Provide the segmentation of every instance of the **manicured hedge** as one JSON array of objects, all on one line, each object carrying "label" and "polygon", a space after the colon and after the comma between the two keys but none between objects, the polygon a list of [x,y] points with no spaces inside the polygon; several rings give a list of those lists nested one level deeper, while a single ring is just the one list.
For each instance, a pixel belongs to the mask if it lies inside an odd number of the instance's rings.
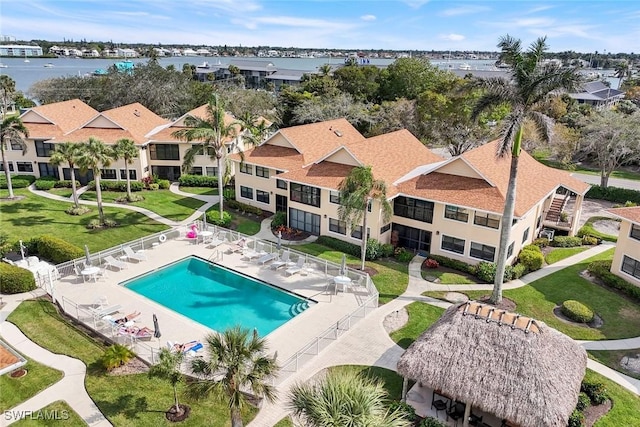
[{"label": "manicured hedge", "polygon": [[601,280],[605,285],[620,291],[632,298],[640,302],[640,287],[633,285],[622,278],[610,272],[612,261],[601,260],[599,261],[595,261],[589,264],[587,270],[588,268],[589,273]]},{"label": "manicured hedge", "polygon": [[170,187],[170,181],[165,179],[158,179],[154,182],[157,183],[160,189],[169,189]]},{"label": "manicured hedge", "polygon": [[592,404],[597,405],[603,404],[608,398],[606,387],[603,383],[595,381],[590,381],[584,380],[581,384],[581,392],[584,392],[589,398]]},{"label": "manicured hedge", "polygon": [[[106,191],[118,191],[123,192],[127,190],[127,181],[121,181],[101,180],[100,183],[101,190]],[[131,181],[131,192],[143,191],[144,187],[143,183],[139,181]],[[95,191],[95,181],[90,181],[88,184],[88,190]]]},{"label": "manicured hedge", "polygon": [[524,266],[528,272],[539,270],[542,266],[544,262],[544,257],[541,250],[539,246],[532,244],[523,247],[518,257],[519,263]]},{"label": "manicured hedge", "polygon": [[188,175],[181,175],[178,180],[180,186],[191,187],[217,187],[217,177],[200,175]]},{"label": "manicured hedge", "polygon": [[353,244],[333,237],[327,236],[319,236],[316,243],[326,246],[341,252],[351,255],[355,257],[360,257],[361,249],[359,245]]},{"label": "manicured hedge", "polygon": [[[11,175],[11,178],[12,182],[17,179],[18,180],[28,181],[29,185],[36,181],[36,177],[33,175]],[[6,182],[6,177],[3,171],[0,175],[0,181],[2,181]]]},{"label": "manicured hedge", "polygon": [[5,294],[13,294],[31,291],[36,288],[35,278],[32,272],[26,269],[11,265],[4,262],[0,262],[0,293]]},{"label": "manicured hedge", "polygon": [[207,211],[207,219],[208,223],[228,228],[231,223],[232,219],[232,215],[227,211],[223,211],[223,216],[221,221],[220,216],[219,209],[215,209],[213,210]]},{"label": "manicured hedge", "polygon": [[[497,265],[493,262],[480,261],[476,266],[476,271],[475,275],[481,280],[487,283],[493,283],[495,280],[496,266]],[[505,281],[509,281],[514,278],[513,267],[508,264],[505,268],[503,279]]]},{"label": "manicured hedge", "polygon": [[[56,182],[55,183],[54,187],[57,188],[72,188],[72,181],[70,180],[60,180]],[[76,186],[78,189],[81,185],[79,181],[76,181]]]},{"label": "manicured hedge", "polygon": [[249,213],[254,214],[260,216],[264,212],[260,208],[245,204],[240,202],[236,200],[228,200],[225,205],[229,208],[238,210],[244,213]]},{"label": "manicured hedge", "polygon": [[583,304],[577,301],[573,300],[567,300],[562,303],[561,309],[562,313],[570,319],[582,323],[588,323],[592,321],[594,316],[593,312],[590,308]]},{"label": "manicured hedge", "polygon": [[556,236],[551,242],[551,246],[568,248],[569,247],[577,247],[582,245],[582,237],[572,236]]},{"label": "manicured hedge", "polygon": [[[25,188],[27,187],[32,183],[28,180],[27,180],[15,177],[16,178],[12,177],[11,180],[12,188],[14,189],[21,188]],[[8,187],[8,183],[6,179],[1,179],[0,182],[0,189],[7,189]]]},{"label": "manicured hedge", "polygon": [[35,188],[38,190],[47,191],[55,187],[55,181],[51,180],[43,179],[39,179],[35,181]]},{"label": "manicured hedge", "polygon": [[586,198],[599,199],[624,204],[629,201],[633,203],[640,204],[640,191],[629,189],[614,187],[610,187],[604,188],[598,185],[593,185],[586,194]]},{"label": "manicured hedge", "polygon": [[38,238],[37,245],[37,250],[40,257],[56,264],[82,257],[84,253],[83,249],[56,237],[47,235],[43,235]]},{"label": "manicured hedge", "polygon": [[444,256],[431,254],[428,257],[435,260],[442,266],[454,269],[463,272],[474,275],[476,274],[476,267],[470,264]]},{"label": "manicured hedge", "polygon": [[271,227],[272,229],[276,229],[281,226],[286,226],[287,222],[287,216],[285,212],[279,211],[273,215],[271,223]]}]

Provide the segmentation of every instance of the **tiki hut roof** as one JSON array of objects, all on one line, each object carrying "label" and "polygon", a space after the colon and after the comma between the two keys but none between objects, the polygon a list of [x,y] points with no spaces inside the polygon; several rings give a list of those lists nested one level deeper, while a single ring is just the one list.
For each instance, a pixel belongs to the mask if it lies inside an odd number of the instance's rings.
[{"label": "tiki hut roof", "polygon": [[566,426],[568,418],[575,407],[586,367],[587,357],[585,350],[568,337],[538,321],[474,302],[453,305],[408,348],[399,361],[397,367],[400,374],[441,392],[453,399],[465,402],[481,410],[522,426]]}]

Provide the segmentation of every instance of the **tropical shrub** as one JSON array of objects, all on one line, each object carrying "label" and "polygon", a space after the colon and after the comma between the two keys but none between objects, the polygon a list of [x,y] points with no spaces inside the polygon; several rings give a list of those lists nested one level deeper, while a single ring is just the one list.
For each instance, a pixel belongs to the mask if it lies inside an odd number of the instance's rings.
[{"label": "tropical shrub", "polygon": [[104,222],[103,227],[110,228],[117,227],[117,222],[111,219],[105,219]]},{"label": "tropical shrub", "polygon": [[424,263],[424,267],[431,269],[434,269],[439,267],[439,263],[435,259],[429,258],[427,259],[426,259]]},{"label": "tropical shrub", "polygon": [[327,236],[319,236],[315,243],[323,245],[344,253],[351,255],[355,257],[359,257],[361,250],[359,245],[354,244],[347,242],[341,240],[333,237]]},{"label": "tropical shrub", "polygon": [[31,291],[36,288],[35,278],[32,272],[26,269],[8,264],[4,262],[0,262],[0,293],[5,294],[13,294]]},{"label": "tropical shrub", "polygon": [[585,393],[584,392],[580,392],[578,396],[578,401],[576,407],[577,411],[583,411],[591,404],[591,400],[589,396]]},{"label": "tropical shrub", "polygon": [[582,237],[582,244],[585,245],[596,245],[599,243],[598,238],[592,236],[586,235]]},{"label": "tropical shrub", "polygon": [[[54,187],[57,188],[72,188],[72,181],[70,180],[58,180],[60,181],[56,181]],[[81,185],[79,181],[76,181],[76,186],[78,189]]]},{"label": "tropical shrub", "polygon": [[78,207],[72,206],[68,208],[65,211],[67,214],[77,216],[82,215],[90,211],[90,208],[86,206],[80,206]]},{"label": "tropical shrub", "polygon": [[421,427],[445,427],[447,426],[437,419],[432,417],[426,417],[421,421],[420,426]]},{"label": "tropical shrub", "polygon": [[220,214],[218,209],[213,210],[209,210],[206,214],[208,223],[223,227],[228,228],[231,223],[232,219],[232,215],[227,211],[223,211],[222,219],[220,218]]},{"label": "tropical shrub", "polygon": [[551,246],[558,247],[565,247],[563,248],[572,247],[577,247],[582,245],[582,238],[577,236],[556,236],[551,242]]},{"label": "tropical shrub", "polygon": [[520,278],[528,272],[527,268],[524,264],[520,263],[518,263],[513,266],[512,270],[513,274],[513,279],[518,279]]},{"label": "tropical shrub", "polygon": [[366,252],[365,257],[366,260],[375,260],[381,257],[381,243],[376,239],[371,238],[367,240]]},{"label": "tropical shrub", "polygon": [[562,303],[561,310],[564,315],[570,319],[576,322],[583,323],[588,323],[592,321],[594,316],[593,312],[590,308],[583,304],[577,301],[573,300],[567,300]]},{"label": "tropical shrub", "polygon": [[606,387],[603,383],[597,381],[589,380],[584,380],[581,384],[581,391],[585,393],[589,398],[592,404],[599,405],[605,403],[608,398]]},{"label": "tropical shrub", "polygon": [[37,250],[40,257],[55,264],[61,263],[78,258],[82,257],[84,253],[83,249],[56,237],[48,235],[44,235],[39,237],[37,245]]},{"label": "tropical shrub", "polygon": [[162,189],[169,189],[170,187],[170,181],[165,179],[157,179],[155,183],[158,184],[159,188]]},{"label": "tropical shrub", "polygon": [[135,353],[125,346],[118,344],[114,344],[106,349],[100,360],[103,367],[108,371],[110,371],[129,362],[129,361],[135,357]]},{"label": "tropical shrub", "polygon": [[35,181],[35,187],[37,190],[46,191],[50,190],[50,189],[54,188],[55,184],[55,181],[47,179],[39,179]]},{"label": "tropical shrub", "polygon": [[188,175],[181,175],[178,180],[180,186],[191,187],[217,187],[217,177],[201,175]]},{"label": "tropical shrub", "polygon": [[273,216],[271,224],[271,229],[275,229],[281,226],[286,226],[287,216],[285,212],[279,211],[273,215]]},{"label": "tropical shrub", "polygon": [[540,238],[538,238],[533,240],[532,244],[537,246],[541,248],[544,248],[548,246],[549,245],[549,241],[548,238],[544,237]]},{"label": "tropical shrub", "polygon": [[397,411],[401,413],[404,419],[408,420],[413,422],[417,420],[417,415],[414,408],[410,405],[405,402],[401,401],[397,401],[393,400],[389,405],[389,412],[393,413]]},{"label": "tropical shrub", "polygon": [[[12,188],[16,189],[19,188],[24,188],[28,187],[31,183],[29,180],[21,179],[16,177],[16,178],[12,177],[11,181],[12,185]],[[7,179],[0,179],[0,189],[6,189],[8,188],[8,184],[6,180]]]},{"label": "tropical shrub", "polygon": [[153,184],[149,184],[148,189],[148,190],[152,191],[156,191],[160,189],[160,188],[159,184],[155,183],[151,183]]},{"label": "tropical shrub", "polygon": [[[123,192],[127,190],[127,182],[123,181],[101,180],[100,183],[101,190],[106,191],[116,191]],[[130,181],[131,192],[143,191],[145,185],[139,181]],[[95,181],[90,181],[87,186],[88,186],[88,190],[95,191]]]},{"label": "tropical shrub", "polygon": [[588,265],[587,269],[589,273],[596,277],[606,286],[619,290],[637,301],[640,301],[640,288],[628,282],[622,278],[610,272],[612,261],[600,260],[592,262]]},{"label": "tropical shrub", "polygon": [[99,220],[97,219],[91,219],[86,226],[86,228],[92,230],[101,228],[101,225]]},{"label": "tropical shrub", "polygon": [[444,256],[432,254],[428,257],[438,262],[440,265],[470,274],[475,275],[476,266],[461,261]]},{"label": "tropical shrub", "polygon": [[640,204],[640,191],[609,186],[605,188],[598,185],[593,185],[586,194],[586,198],[606,200],[617,203],[625,204],[628,202]]},{"label": "tropical shrub", "polygon": [[404,263],[408,263],[414,258],[415,254],[412,252],[402,247],[397,247],[394,252],[394,257],[400,262]]},{"label": "tropical shrub", "polygon": [[[496,268],[496,264],[492,262],[482,261],[476,265],[475,275],[481,280],[486,283],[493,283],[495,279]],[[509,281],[513,279],[513,267],[509,265],[505,265],[504,281]]]},{"label": "tropical shrub", "polygon": [[568,421],[567,427],[583,427],[585,424],[585,418],[584,414],[580,411],[576,409],[572,413],[569,418]]},{"label": "tropical shrub", "polygon": [[381,251],[381,257],[387,258],[393,256],[395,247],[391,244],[387,243],[388,244],[382,244],[380,251]]},{"label": "tropical shrub", "polygon": [[226,203],[227,207],[231,209],[235,209],[244,213],[249,213],[261,216],[263,213],[262,209],[249,205],[240,202],[236,200],[228,200]]},{"label": "tropical shrub", "polygon": [[523,247],[518,257],[518,260],[520,264],[525,266],[526,270],[530,271],[534,271],[539,270],[542,266],[544,262],[544,257],[541,250],[539,246],[535,245],[528,245]]}]

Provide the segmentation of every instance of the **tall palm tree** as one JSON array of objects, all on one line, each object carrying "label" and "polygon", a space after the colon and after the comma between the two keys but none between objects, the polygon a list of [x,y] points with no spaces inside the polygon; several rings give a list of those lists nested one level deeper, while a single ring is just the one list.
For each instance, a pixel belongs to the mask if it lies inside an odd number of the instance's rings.
[{"label": "tall palm tree", "polygon": [[127,200],[132,202],[131,188],[129,170],[129,165],[133,164],[133,160],[139,156],[139,149],[135,145],[134,141],[124,138],[117,140],[113,147],[114,160],[121,158],[125,161],[125,168],[127,187]]},{"label": "tall palm tree", "polygon": [[632,73],[632,69],[628,61],[624,60],[615,65],[615,76],[619,79],[618,90],[622,86],[623,80],[627,77],[631,77]]},{"label": "tall palm tree", "polygon": [[248,112],[244,113],[238,121],[240,128],[240,132],[242,132],[242,137],[245,147],[254,147],[265,141],[269,134],[269,126],[264,118],[258,117]]},{"label": "tall palm tree", "polygon": [[184,377],[180,370],[180,366],[184,358],[184,353],[180,351],[171,351],[168,349],[164,348],[160,350],[159,357],[159,362],[151,367],[148,373],[149,377],[155,377],[167,380],[172,385],[174,396],[174,405],[170,410],[179,417],[184,414],[184,405],[179,404],[177,387],[179,383],[183,381]]},{"label": "tall palm tree", "polygon": [[386,192],[386,185],[384,181],[375,179],[370,166],[359,166],[353,168],[348,176],[339,184],[340,200],[340,205],[338,208],[338,213],[340,220],[352,224],[358,224],[362,223],[361,264],[361,269],[365,270],[365,265],[367,242],[367,212],[371,203],[377,200],[381,204],[384,223],[388,222],[391,215],[391,207],[387,199]]},{"label": "tall palm tree", "polygon": [[227,124],[225,122],[225,111],[223,101],[215,93],[205,109],[207,113],[205,118],[193,117],[190,116],[185,119],[186,128],[175,131],[172,136],[185,141],[199,141],[199,144],[193,146],[186,151],[184,158],[182,167],[183,171],[188,171],[192,168],[196,155],[201,154],[211,153],[211,158],[216,160],[217,164],[218,184],[218,194],[220,195],[219,210],[221,219],[223,215],[223,183],[224,175],[223,171],[224,159],[226,155],[226,147],[225,143],[228,138],[236,136],[238,123],[234,122]]},{"label": "tall palm tree", "polygon": [[105,221],[102,198],[100,183],[101,175],[101,169],[110,165],[114,158],[113,150],[107,146],[97,138],[90,137],[87,143],[80,144],[80,152],[76,161],[82,172],[92,170],[94,177],[96,189],[96,199],[98,207],[99,219],[100,225],[104,225]]},{"label": "tall palm tree", "polygon": [[0,75],[0,96],[2,104],[2,108],[3,114],[2,119],[6,118],[7,111],[10,101],[12,101],[16,91],[15,81],[10,77],[6,75]]},{"label": "tall palm tree", "polygon": [[295,384],[290,390],[288,400],[288,408],[308,427],[334,427],[339,426],[362,427],[408,427],[413,423],[405,419],[399,410],[391,412],[387,408],[387,394],[380,383],[355,372],[330,371],[323,379],[310,383]]},{"label": "tall palm tree", "polygon": [[0,150],[2,157],[2,162],[7,183],[7,187],[9,192],[9,198],[13,200],[14,196],[12,187],[11,178],[8,160],[4,151],[13,144],[21,147],[23,155],[27,152],[27,146],[24,138],[28,138],[28,130],[24,125],[18,116],[11,116],[9,117],[4,117],[0,129]]},{"label": "tall palm tree", "polygon": [[78,144],[70,142],[66,142],[57,144],[50,158],[50,163],[55,166],[58,166],[64,163],[68,164],[70,171],[70,175],[73,194],[73,198],[75,207],[79,208],[79,202],[77,192],[75,174],[75,168],[77,160],[80,154],[80,147]]},{"label": "tall palm tree", "polygon": [[501,49],[501,61],[509,66],[510,80],[498,78],[482,79],[478,85],[486,91],[477,102],[471,115],[475,120],[482,112],[505,104],[510,107],[510,113],[504,120],[501,138],[497,151],[497,157],[511,157],[511,161],[509,181],[500,231],[500,239],[494,287],[490,302],[497,304],[502,301],[502,287],[516,199],[518,165],[521,149],[524,120],[530,120],[542,140],[549,142],[552,134],[552,119],[535,108],[553,93],[557,93],[562,90],[574,91],[581,81],[577,68],[563,69],[554,64],[543,64],[544,53],[548,50],[545,37],[538,39],[524,52],[520,41],[507,35],[500,38],[498,45]]},{"label": "tall palm tree", "polygon": [[256,330],[252,333],[247,329],[237,326],[220,333],[209,334],[206,338],[206,345],[210,357],[192,360],[191,369],[197,379],[189,385],[189,392],[196,397],[204,397],[212,394],[219,399],[227,399],[230,410],[232,427],[242,427],[241,409],[245,406],[247,397],[243,390],[250,389],[256,396],[263,397],[271,402],[275,401],[275,389],[269,382],[279,369],[276,363],[276,357],[265,356],[266,346],[265,338],[259,338]]}]

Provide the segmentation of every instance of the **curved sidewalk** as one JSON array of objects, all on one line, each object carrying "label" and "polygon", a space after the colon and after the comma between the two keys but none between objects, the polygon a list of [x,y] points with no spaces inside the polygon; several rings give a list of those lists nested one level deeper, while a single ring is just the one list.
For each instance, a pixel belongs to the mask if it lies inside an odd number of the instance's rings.
[{"label": "curved sidewalk", "polygon": [[29,399],[6,411],[3,418],[4,425],[9,425],[19,419],[11,417],[15,414],[35,414],[39,410],[56,401],[63,400],[91,427],[108,427],[112,424],[107,420],[87,393],[84,383],[86,371],[86,366],[80,360],[63,355],[55,354],[30,341],[16,326],[4,319],[24,300],[39,296],[45,292],[39,289],[30,293],[3,296],[3,301],[7,303],[0,311],[0,336],[10,345],[22,354],[37,362],[63,372],[64,376],[62,379]]}]

